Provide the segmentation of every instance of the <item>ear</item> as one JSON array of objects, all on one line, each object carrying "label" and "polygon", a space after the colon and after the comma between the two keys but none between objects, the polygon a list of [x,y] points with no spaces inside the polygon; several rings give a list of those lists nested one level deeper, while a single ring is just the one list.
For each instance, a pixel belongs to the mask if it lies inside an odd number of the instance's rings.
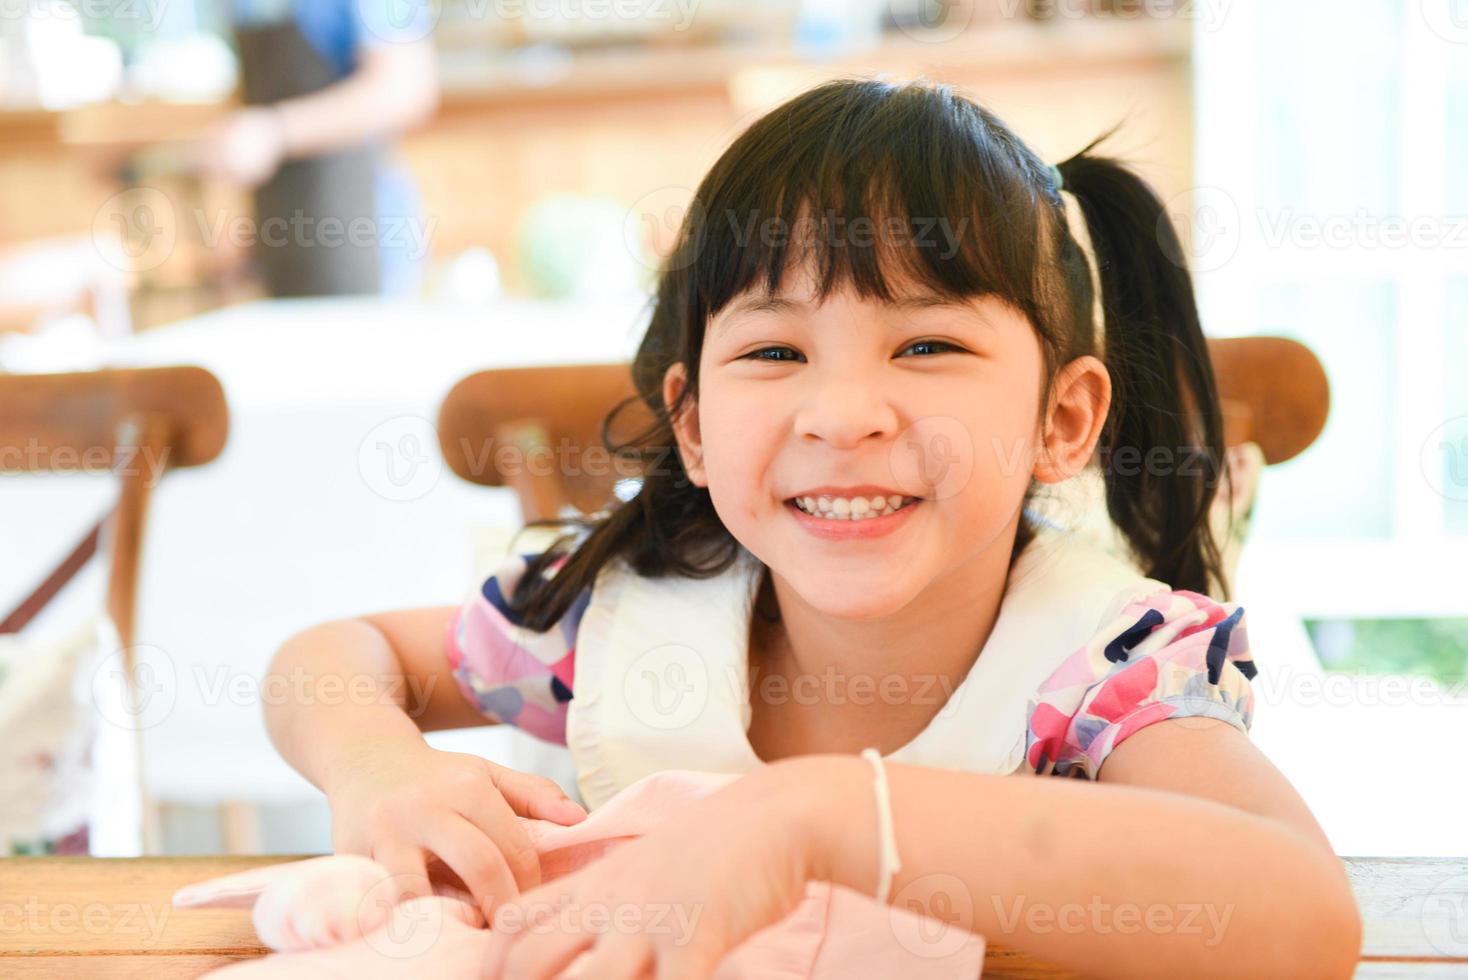
[{"label": "ear", "polygon": [[[707,487],[707,477],[703,465],[702,449],[697,400],[694,398],[687,402],[671,421],[683,466],[693,484],[700,487]],[[663,384],[663,397],[665,406],[671,407],[688,381],[685,366],[681,361],[670,366],[665,374]]]},{"label": "ear", "polygon": [[1043,436],[1036,458],[1034,477],[1042,483],[1059,483],[1080,473],[1092,457],[1110,408],[1111,384],[1108,370],[1098,358],[1088,355],[1076,359],[1065,366],[1056,379],[1042,428]]}]

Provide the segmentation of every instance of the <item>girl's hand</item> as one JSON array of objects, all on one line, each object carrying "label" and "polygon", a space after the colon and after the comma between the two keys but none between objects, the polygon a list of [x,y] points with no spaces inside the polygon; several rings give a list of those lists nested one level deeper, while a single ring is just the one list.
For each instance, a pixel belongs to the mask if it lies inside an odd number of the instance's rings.
[{"label": "girl's hand", "polygon": [[592,950],[578,975],[599,980],[650,977],[709,978],[725,955],[748,936],[786,916],[804,897],[806,881],[822,877],[827,858],[820,824],[850,798],[852,772],[843,759],[808,757],[775,762],[729,783],[635,841],[624,844],[581,869],[532,890],[502,906],[495,918],[495,942],[489,955],[488,976],[519,980],[554,977],[587,948]]},{"label": "girl's hand", "polygon": [[[343,762],[342,773],[325,787],[332,812],[332,840],[335,853],[366,855],[386,867],[397,879],[402,899],[432,895],[427,854],[447,869],[473,898],[488,921],[499,904],[540,882],[538,854],[516,816],[536,817],[567,825],[579,822],[587,814],[551,780],[502,767],[475,755],[436,750],[422,743],[385,750],[378,744]],[[433,878],[441,881],[444,876],[437,867]]]}]

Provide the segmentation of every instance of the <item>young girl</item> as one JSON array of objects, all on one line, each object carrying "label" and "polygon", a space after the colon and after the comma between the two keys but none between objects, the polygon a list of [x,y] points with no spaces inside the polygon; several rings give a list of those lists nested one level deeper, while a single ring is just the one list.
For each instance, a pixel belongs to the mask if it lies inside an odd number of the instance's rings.
[{"label": "young girl", "polygon": [[[464,606],[386,613],[321,625],[290,640],[272,670],[346,676],[383,695],[272,706],[266,722],[280,751],[330,797],[334,846],[421,879],[429,857],[451,869],[498,920],[552,903],[697,904],[702,917],[691,939],[647,930],[504,930],[503,976],[550,977],[589,947],[586,977],[707,977],[730,947],[794,908],[808,880],[832,881],[925,912],[1056,964],[1099,976],[1350,976],[1359,951],[1360,922],[1341,863],[1302,800],[1248,739],[1254,671],[1241,607],[1208,598],[1229,593],[1208,521],[1223,448],[1218,398],[1179,242],[1154,192],[1120,163],[1085,150],[1052,169],[988,111],[941,86],[841,80],[776,108],[737,139],[703,181],[659,282],[652,321],[631,370],[656,426],[629,444],[646,464],[637,495],[535,551],[511,555]],[[744,775],[580,872],[543,884],[516,814],[574,823],[585,813],[548,780],[426,747],[419,731],[504,722],[570,747],[582,796],[593,808],[647,773],[678,767]],[[1135,556],[1130,564],[1039,516],[1041,493],[1100,461],[1109,513]]]}]

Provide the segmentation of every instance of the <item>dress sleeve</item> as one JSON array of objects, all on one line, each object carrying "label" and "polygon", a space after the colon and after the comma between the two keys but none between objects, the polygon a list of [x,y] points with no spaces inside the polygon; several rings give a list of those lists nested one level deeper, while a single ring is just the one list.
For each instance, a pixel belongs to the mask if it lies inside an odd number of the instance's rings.
[{"label": "dress sleeve", "polygon": [[[445,651],[462,695],[490,722],[510,724],[553,744],[565,744],[566,705],[572,699],[576,634],[592,592],[587,585],[560,619],[543,632],[524,627],[521,615],[510,608],[509,600],[536,554],[509,555],[452,616],[446,630]],[[554,575],[565,562],[564,556],[542,574],[546,579]]]},{"label": "dress sleeve", "polygon": [[1025,761],[1037,774],[1096,779],[1104,760],[1120,742],[1145,726],[1165,719],[1198,716],[1222,719],[1247,734],[1252,722],[1254,699],[1250,681],[1257,673],[1249,648],[1243,607],[1235,603],[1223,603],[1189,590],[1170,590],[1131,601],[1084,646],[1067,658],[1029,700]]}]

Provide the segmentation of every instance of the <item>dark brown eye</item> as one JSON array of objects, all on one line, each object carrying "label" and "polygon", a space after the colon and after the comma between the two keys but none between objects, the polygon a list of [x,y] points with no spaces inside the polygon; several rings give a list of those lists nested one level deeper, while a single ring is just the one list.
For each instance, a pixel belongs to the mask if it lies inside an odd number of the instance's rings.
[{"label": "dark brown eye", "polygon": [[751,359],[771,361],[783,361],[787,358],[769,357],[761,357],[760,355],[772,352],[787,352],[797,357],[801,356],[797,352],[790,348],[786,347],[766,347],[752,352],[741,357],[740,359]]},{"label": "dark brown eye", "polygon": [[932,347],[941,348],[948,351],[958,351],[961,349],[956,346],[945,342],[934,340],[925,340],[915,342],[903,350],[911,350],[917,347]]}]

